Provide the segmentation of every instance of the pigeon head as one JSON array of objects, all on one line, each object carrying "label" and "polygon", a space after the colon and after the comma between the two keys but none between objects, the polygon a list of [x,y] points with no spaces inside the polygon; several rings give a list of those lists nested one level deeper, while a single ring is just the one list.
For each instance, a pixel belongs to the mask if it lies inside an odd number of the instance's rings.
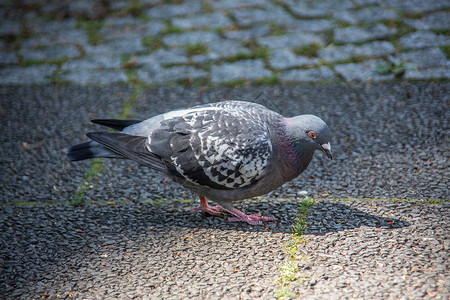
[{"label": "pigeon head", "polygon": [[286,124],[290,138],[298,152],[312,152],[316,150],[321,150],[326,154],[328,158],[332,159],[330,141],[331,135],[328,127],[324,121],[318,117],[313,115],[305,114],[306,115],[301,115],[291,118],[286,119]]}]

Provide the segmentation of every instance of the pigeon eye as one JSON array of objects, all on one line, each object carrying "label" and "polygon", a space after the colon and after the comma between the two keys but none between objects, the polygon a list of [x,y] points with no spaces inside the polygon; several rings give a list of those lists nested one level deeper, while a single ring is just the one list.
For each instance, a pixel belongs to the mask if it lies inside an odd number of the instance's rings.
[{"label": "pigeon eye", "polygon": [[315,133],[316,132],[310,131],[308,134],[309,137],[313,139],[316,139],[317,137]]}]

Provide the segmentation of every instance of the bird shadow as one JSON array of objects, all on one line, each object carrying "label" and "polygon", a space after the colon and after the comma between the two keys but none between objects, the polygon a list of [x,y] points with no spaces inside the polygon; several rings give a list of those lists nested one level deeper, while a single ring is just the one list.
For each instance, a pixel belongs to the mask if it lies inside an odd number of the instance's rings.
[{"label": "bird shadow", "polygon": [[305,230],[304,234],[315,235],[323,235],[336,232],[357,229],[361,227],[368,227],[390,229],[396,229],[406,227],[411,224],[407,221],[392,217],[387,217],[381,216],[389,213],[387,207],[383,208],[381,213],[376,212],[372,213],[367,211],[374,210],[379,207],[374,204],[371,206],[366,206],[364,211],[346,204],[335,202],[321,201],[310,210],[307,220],[308,226]]},{"label": "bird shadow", "polygon": [[[285,201],[276,201],[268,204],[255,201],[245,202],[236,207],[249,214],[260,212],[265,216],[274,216],[277,220],[273,222],[266,222],[262,225],[252,225],[240,222],[230,222],[227,220],[228,216],[222,218],[209,215],[201,212],[193,213],[189,213],[189,207],[166,208],[145,204],[138,204],[143,205],[149,214],[148,222],[156,225],[189,227],[192,228],[201,228],[250,232],[267,232],[288,234],[292,233],[292,227],[297,221],[300,216],[298,212],[300,200],[289,200]],[[348,204],[333,201],[321,200],[311,207],[306,218],[307,226],[304,233],[312,235],[323,235],[329,233],[356,229],[362,227],[370,227],[390,229],[395,229],[405,227],[410,225],[407,221],[392,217],[383,217],[394,207],[384,208],[381,216],[376,211],[374,213],[363,211]],[[365,210],[373,210],[374,206],[368,206]]]}]

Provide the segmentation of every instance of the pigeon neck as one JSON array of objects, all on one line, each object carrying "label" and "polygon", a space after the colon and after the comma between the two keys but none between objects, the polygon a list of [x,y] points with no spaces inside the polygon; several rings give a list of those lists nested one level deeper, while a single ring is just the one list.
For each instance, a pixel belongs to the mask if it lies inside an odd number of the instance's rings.
[{"label": "pigeon neck", "polygon": [[307,168],[309,164],[312,159],[314,151],[308,151],[308,146],[301,144],[298,140],[293,140],[289,133],[288,123],[287,121],[283,127],[283,132],[279,136],[278,144],[279,146],[279,155],[280,153],[279,161],[282,162],[283,175],[287,180],[291,180],[296,177]]}]

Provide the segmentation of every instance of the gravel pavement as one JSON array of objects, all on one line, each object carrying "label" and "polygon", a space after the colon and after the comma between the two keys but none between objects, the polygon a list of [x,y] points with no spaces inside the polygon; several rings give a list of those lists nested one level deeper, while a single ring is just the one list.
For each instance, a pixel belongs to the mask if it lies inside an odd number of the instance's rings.
[{"label": "gravel pavement", "polygon": [[[305,193],[317,199],[307,218],[308,225],[295,260],[297,279],[290,285],[288,297],[319,298],[413,299],[417,298],[444,299],[448,298],[449,274],[448,256],[449,242],[449,153],[448,149],[450,84],[445,82],[394,83],[253,86],[188,88],[180,86],[147,88],[128,86],[93,87],[65,86],[1,87],[1,174],[0,239],[2,243],[0,254],[0,293],[6,298],[36,299],[41,298],[110,299],[212,298],[273,299],[282,288],[277,282],[281,275],[280,267],[290,259],[286,247],[292,241],[291,228]],[[262,198],[244,201],[238,207],[248,213],[260,211],[279,220],[264,226],[250,226],[200,214],[190,214],[188,209],[197,203],[195,196],[157,173],[127,161],[105,160],[104,169],[90,180],[82,205],[72,207],[70,200],[86,180],[91,162],[68,163],[62,148],[85,139],[83,133],[98,128],[88,123],[90,118],[119,116],[130,103],[132,98],[132,117],[147,117],[173,108],[224,99],[241,99],[257,101],[287,114],[315,113],[326,120],[333,132],[334,160],[330,161],[318,153],[307,171],[294,181]]]},{"label": "gravel pavement", "polygon": [[[450,194],[448,189],[450,174],[450,69],[449,0],[381,0],[273,0],[175,0],[104,0],[20,1],[0,0],[0,299],[430,299],[449,299]],[[85,132],[99,130],[89,119],[119,117],[146,118],[168,110],[225,99],[247,100],[261,103],[288,116],[305,113],[316,114],[326,121],[332,132],[333,161],[318,152],[308,169],[298,178],[267,195],[239,203],[235,206],[247,213],[261,212],[278,220],[262,226],[252,226],[188,211],[199,202],[195,195],[153,171],[128,161],[113,160],[69,162],[62,149],[85,140]],[[303,217],[307,225],[301,237],[291,233]],[[307,213],[298,213],[306,205],[305,197],[316,200]]]}]

